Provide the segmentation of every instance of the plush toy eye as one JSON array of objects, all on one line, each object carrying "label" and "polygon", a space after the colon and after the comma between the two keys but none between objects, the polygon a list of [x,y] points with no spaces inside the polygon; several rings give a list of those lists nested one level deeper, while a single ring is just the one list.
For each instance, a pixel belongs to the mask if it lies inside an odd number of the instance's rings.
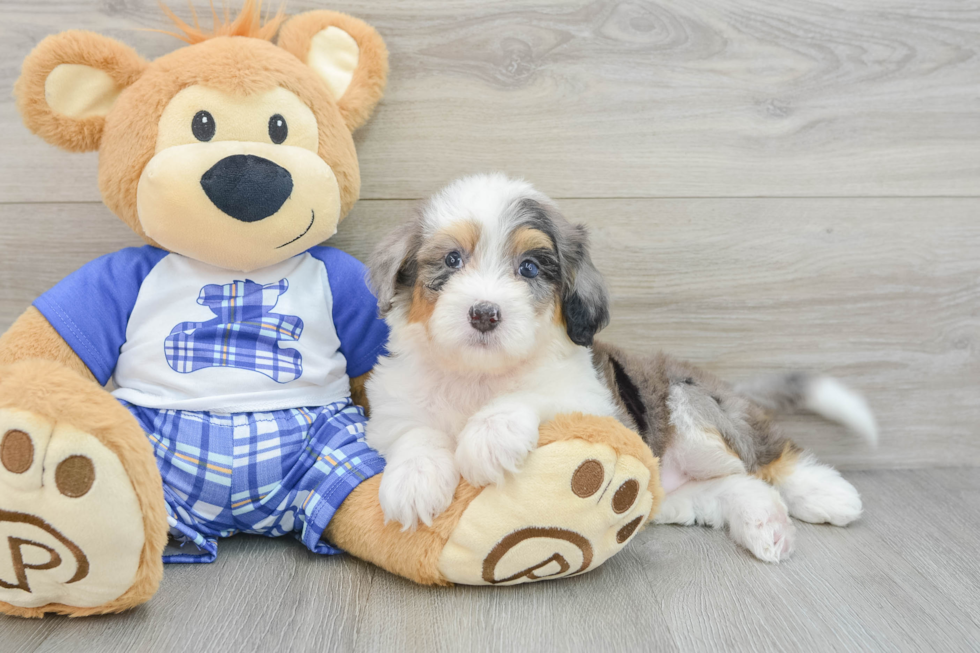
[{"label": "plush toy eye", "polygon": [[207,111],[201,110],[196,113],[192,121],[192,132],[196,139],[203,142],[209,141],[214,137],[216,126],[213,116]]},{"label": "plush toy eye", "polygon": [[446,266],[451,268],[458,269],[462,267],[463,263],[462,257],[459,252],[453,251],[448,254],[445,258],[445,262]]},{"label": "plush toy eye", "polygon": [[524,260],[519,267],[519,273],[526,278],[534,278],[538,275],[539,269],[537,265],[532,260]]},{"label": "plush toy eye", "polygon": [[285,119],[279,114],[274,114],[269,120],[268,130],[271,140],[276,144],[280,144],[286,140],[288,133],[288,127]]}]

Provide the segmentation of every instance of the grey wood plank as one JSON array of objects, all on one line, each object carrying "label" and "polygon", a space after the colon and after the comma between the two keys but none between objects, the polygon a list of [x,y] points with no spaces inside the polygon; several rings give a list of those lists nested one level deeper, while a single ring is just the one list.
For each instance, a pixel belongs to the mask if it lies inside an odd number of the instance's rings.
[{"label": "grey wood plank", "polygon": [[975,541],[980,535],[976,498],[980,497],[980,470],[973,468],[856,472],[848,475],[865,497],[866,517],[846,529],[799,524],[797,553],[779,566],[757,562],[718,531],[657,525],[644,530],[625,551],[597,571],[582,577],[513,588],[421,588],[348,557],[317,558],[295,541],[240,537],[222,542],[218,561],[210,566],[168,566],[160,593],[148,604],[122,616],[77,620],[55,618],[33,621],[0,618],[0,636],[5,652],[96,650],[107,652],[188,650],[229,651],[254,650],[341,651],[409,650],[552,651],[852,651],[975,650],[980,634],[976,616],[980,590]]},{"label": "grey wood plank", "polygon": [[[980,199],[906,199],[568,200],[560,204],[569,217],[593,227],[595,261],[613,289],[612,324],[601,336],[635,351],[661,349],[694,361],[732,380],[780,370],[803,368],[835,374],[866,393],[882,424],[882,446],[869,450],[839,428],[812,418],[792,417],[783,421],[790,434],[829,462],[848,468],[980,464],[980,349]],[[141,244],[102,204],[0,204],[0,252],[0,328],[5,329],[34,298],[85,262],[126,245]],[[362,201],[330,242],[364,260],[380,236],[413,211],[415,201]]]},{"label": "grey wood plank", "polygon": [[[977,195],[980,169],[980,38],[980,4],[974,0],[939,0],[917,5],[905,1],[712,0],[678,1],[413,0],[408,2],[290,0],[290,12],[329,6],[361,16],[379,28],[392,52],[391,84],[376,117],[358,136],[366,199],[418,198],[463,172],[500,168],[534,177],[550,195],[561,197],[927,195]],[[11,88],[23,56],[46,34],[69,28],[91,28],[131,43],[150,58],[180,45],[169,37],[137,29],[166,26],[154,0],[114,1],[6,0],[0,36],[0,85]],[[59,201],[98,200],[93,156],[71,157],[39,144],[21,125],[9,96],[0,96],[0,201]],[[178,14],[190,16],[183,2],[172,2]]]}]

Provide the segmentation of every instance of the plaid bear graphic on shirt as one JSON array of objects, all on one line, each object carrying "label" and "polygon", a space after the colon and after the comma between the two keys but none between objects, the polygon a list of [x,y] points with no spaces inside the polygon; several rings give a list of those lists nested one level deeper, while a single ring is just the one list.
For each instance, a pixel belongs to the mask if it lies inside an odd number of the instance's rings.
[{"label": "plaid bear graphic on shirt", "polygon": [[171,368],[180,373],[189,373],[209,367],[231,367],[259,372],[279,383],[287,383],[302,376],[302,356],[297,350],[281,347],[279,343],[299,340],[304,327],[303,320],[297,316],[272,313],[280,296],[287,292],[289,285],[287,278],[277,282],[264,285],[248,280],[221,285],[209,284],[201,289],[197,303],[210,309],[217,317],[205,322],[183,322],[174,327],[165,341],[166,360]]}]

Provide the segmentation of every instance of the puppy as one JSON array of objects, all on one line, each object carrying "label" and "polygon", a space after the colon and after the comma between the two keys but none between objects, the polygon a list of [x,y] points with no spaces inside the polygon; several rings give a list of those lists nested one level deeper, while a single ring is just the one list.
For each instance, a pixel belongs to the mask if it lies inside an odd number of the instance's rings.
[{"label": "puppy", "polygon": [[560,413],[577,411],[599,415],[614,415],[618,411],[611,394],[595,370],[589,349],[595,333],[609,321],[606,289],[588,254],[586,230],[565,220],[546,197],[526,183],[495,175],[460,179],[432,198],[419,214],[381,243],[371,261],[371,280],[390,328],[389,355],[378,363],[366,387],[372,410],[366,440],[387,459],[379,493],[386,517],[412,527],[418,519],[427,524],[450,504],[460,476],[477,487],[503,481],[505,471],[516,471],[537,442],[539,424]]},{"label": "puppy", "polygon": [[608,320],[608,295],[589,255],[586,230],[565,220],[550,200],[524,182],[497,175],[478,175],[457,181],[432,198],[417,215],[382,242],[371,260],[371,280],[390,328],[389,356],[380,361],[366,387],[372,411],[366,439],[388,462],[380,487],[380,502],[387,518],[412,528],[419,520],[427,524],[450,504],[460,476],[476,486],[502,482],[506,472],[516,471],[537,442],[539,424],[563,412],[611,415],[637,431],[661,460],[661,478],[667,493],[657,522],[728,527],[731,537],[761,559],[776,562],[792,553],[794,530],[788,515],[807,521],[843,525],[859,517],[862,507],[858,492],[834,470],[818,462],[780,434],[770,420],[776,412],[803,408],[844,423],[873,442],[877,433],[874,418],[862,399],[833,379],[793,373],[735,388],[692,366],[661,354],[637,356],[592,340]]}]

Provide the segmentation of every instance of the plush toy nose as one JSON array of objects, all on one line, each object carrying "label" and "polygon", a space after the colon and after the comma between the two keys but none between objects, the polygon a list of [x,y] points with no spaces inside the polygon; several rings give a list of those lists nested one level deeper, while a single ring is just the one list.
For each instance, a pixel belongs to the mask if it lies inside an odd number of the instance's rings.
[{"label": "plush toy nose", "polygon": [[206,194],[215,206],[231,217],[244,222],[255,222],[266,218],[276,213],[291,194],[293,184],[290,173],[284,168],[267,159],[252,155],[232,155],[220,160],[201,177],[201,185]]}]

